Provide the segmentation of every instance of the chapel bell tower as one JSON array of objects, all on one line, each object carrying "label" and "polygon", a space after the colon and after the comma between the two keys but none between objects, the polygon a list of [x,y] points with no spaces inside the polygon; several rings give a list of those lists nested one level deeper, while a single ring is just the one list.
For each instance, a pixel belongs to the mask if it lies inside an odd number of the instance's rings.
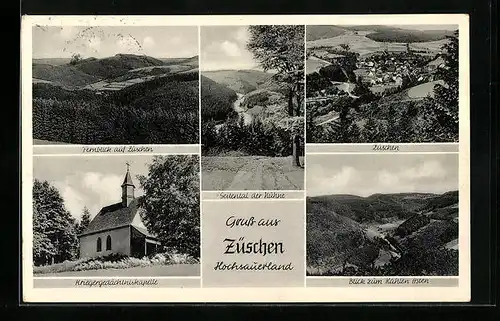
[{"label": "chapel bell tower", "polygon": [[134,198],[134,191],[135,187],[133,183],[129,172],[129,168],[130,166],[128,162],[126,163],[127,167],[127,171],[123,182],[121,186],[122,190],[122,204],[124,207],[128,207],[131,202]]}]

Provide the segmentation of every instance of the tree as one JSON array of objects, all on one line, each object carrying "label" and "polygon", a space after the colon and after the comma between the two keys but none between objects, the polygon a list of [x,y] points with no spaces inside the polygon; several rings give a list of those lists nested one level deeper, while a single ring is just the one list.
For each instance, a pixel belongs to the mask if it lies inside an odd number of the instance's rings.
[{"label": "tree", "polygon": [[85,206],[83,210],[83,212],[80,221],[78,225],[78,234],[79,234],[83,233],[90,223],[90,213],[87,207]]},{"label": "tree", "polygon": [[[302,115],[303,103],[304,79],[304,44],[305,30],[304,26],[296,25],[260,25],[260,26],[249,26],[250,38],[246,46],[265,71],[273,70],[277,71],[276,78],[281,82],[286,84],[288,107],[287,112],[290,117]],[[298,143],[300,140],[296,133],[292,138],[293,161],[295,165],[301,166],[297,152],[299,149]]]},{"label": "tree", "polygon": [[344,52],[349,52],[350,50],[350,48],[349,44],[345,43],[341,44],[340,45],[340,46]]},{"label": "tree", "polygon": [[[301,105],[303,100],[304,76],[304,26],[276,25],[249,26],[250,38],[246,46],[265,71],[276,70],[278,79],[287,84],[288,112],[289,116],[300,116]],[[295,97],[296,103],[295,109],[293,100]]]},{"label": "tree", "polygon": [[33,209],[33,260],[35,265],[47,264],[47,263],[51,262],[51,258],[56,255],[56,250],[47,235],[48,227],[48,222],[44,213],[40,213],[36,206]]},{"label": "tree", "polygon": [[352,143],[360,143],[362,142],[361,137],[361,133],[359,127],[356,123],[353,122],[350,127],[348,131],[349,141]]},{"label": "tree", "polygon": [[350,135],[352,130],[353,118],[350,114],[351,107],[353,106],[354,99],[348,96],[340,98],[336,102],[335,109],[339,111],[339,115],[338,119],[330,123],[331,130],[333,134],[331,138],[333,142],[343,143],[347,143],[351,141]]},{"label": "tree", "polygon": [[36,265],[61,262],[65,260],[69,260],[76,257],[78,241],[76,236],[75,221],[71,216],[69,212],[65,209],[64,202],[58,190],[46,181],[42,182],[35,179],[33,187],[33,232],[34,236],[33,243],[33,260]]},{"label": "tree", "polygon": [[73,54],[69,63],[71,64],[69,65],[75,65],[81,61],[82,60],[82,56],[78,53],[74,53],[76,54]]},{"label": "tree", "polygon": [[373,143],[377,142],[378,134],[377,124],[375,120],[371,117],[366,121],[366,122],[361,133],[361,134],[365,143]]},{"label": "tree", "polygon": [[425,106],[426,107],[425,114],[428,120],[429,126],[429,130],[435,133],[434,141],[458,141],[458,106],[459,84],[458,39],[458,30],[452,36],[448,36],[448,42],[444,44],[442,48],[443,52],[442,56],[444,60],[444,67],[440,68],[435,72],[438,79],[442,80],[445,84],[436,84],[434,88],[434,97],[428,97]]},{"label": "tree", "polygon": [[408,54],[412,53],[412,51],[410,47],[410,44],[408,43],[406,43],[406,51]]},{"label": "tree", "polygon": [[200,256],[200,232],[199,227],[200,223],[199,188],[199,157],[194,155],[176,155],[172,156],[155,156],[148,166],[148,176],[139,175],[138,178],[141,186],[144,191],[144,195],[138,199],[141,210],[141,215],[147,228],[158,236],[162,244],[181,253],[185,253],[197,258]]},{"label": "tree", "polygon": [[324,138],[324,133],[323,128],[315,123],[314,119],[322,114],[318,113],[319,104],[318,103],[310,102],[312,103],[307,103],[306,124],[306,137],[307,143],[318,143],[327,142]]},{"label": "tree", "polygon": [[410,74],[405,74],[402,76],[401,89],[405,89],[411,87],[412,83],[411,79],[409,75]]},{"label": "tree", "polygon": [[358,103],[367,103],[372,101],[376,99],[376,97],[365,82],[363,82],[361,77],[358,76],[356,79],[355,88],[354,86],[353,94],[359,97],[359,99]]}]

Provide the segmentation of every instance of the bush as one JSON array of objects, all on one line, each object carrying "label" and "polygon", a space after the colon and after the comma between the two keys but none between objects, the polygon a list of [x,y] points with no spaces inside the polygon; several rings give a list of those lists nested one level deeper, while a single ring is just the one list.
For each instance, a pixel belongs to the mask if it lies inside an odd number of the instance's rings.
[{"label": "bush", "polygon": [[215,122],[207,122],[202,127],[202,151],[203,155],[207,155],[214,149],[230,151],[240,151],[249,155],[253,155],[275,157],[285,157],[292,154],[292,135],[290,131],[270,123],[265,124],[257,120],[246,126],[241,119],[238,121],[230,121],[225,123],[218,129],[215,128]]},{"label": "bush", "polygon": [[171,250],[168,252],[155,254],[149,257],[137,258],[119,254],[112,254],[104,257],[86,258],[74,261],[66,261],[56,264],[44,266],[35,266],[32,273],[36,274],[57,273],[71,271],[80,271],[104,269],[124,269],[134,267],[143,267],[157,265],[188,264],[198,264],[199,260],[187,254],[182,254]]}]

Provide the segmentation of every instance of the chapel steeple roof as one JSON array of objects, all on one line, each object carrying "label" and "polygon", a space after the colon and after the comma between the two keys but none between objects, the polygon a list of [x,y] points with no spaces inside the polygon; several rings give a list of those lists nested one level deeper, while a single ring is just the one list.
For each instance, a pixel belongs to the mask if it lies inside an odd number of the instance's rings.
[{"label": "chapel steeple roof", "polygon": [[127,167],[127,171],[123,182],[121,186],[133,186],[135,187],[135,185],[134,185],[130,174],[129,169],[130,164],[128,162],[126,163]]}]

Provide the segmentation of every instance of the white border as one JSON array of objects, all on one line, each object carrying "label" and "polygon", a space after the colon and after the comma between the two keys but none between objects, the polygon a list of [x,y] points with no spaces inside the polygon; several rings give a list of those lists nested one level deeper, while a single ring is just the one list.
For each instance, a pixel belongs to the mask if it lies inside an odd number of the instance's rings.
[{"label": "white border", "polygon": [[[425,14],[419,15],[283,15],[227,16],[23,16],[21,34],[22,92],[22,188],[23,205],[22,230],[22,251],[23,301],[28,302],[110,302],[111,297],[114,302],[466,302],[470,300],[470,196],[469,104],[469,15],[459,14]],[[329,25],[368,25],[381,24],[385,25],[450,24],[459,25],[459,52],[460,80],[459,115],[460,119],[459,130],[460,141],[459,146],[459,249],[459,287],[448,288],[426,287],[370,288],[342,287],[287,288],[231,288],[231,292],[224,288],[105,288],[33,289],[32,260],[32,149],[31,87],[32,69],[32,26],[37,24],[51,26],[71,25],[76,26],[104,25],[111,26],[167,26],[234,25],[271,24]]]}]

